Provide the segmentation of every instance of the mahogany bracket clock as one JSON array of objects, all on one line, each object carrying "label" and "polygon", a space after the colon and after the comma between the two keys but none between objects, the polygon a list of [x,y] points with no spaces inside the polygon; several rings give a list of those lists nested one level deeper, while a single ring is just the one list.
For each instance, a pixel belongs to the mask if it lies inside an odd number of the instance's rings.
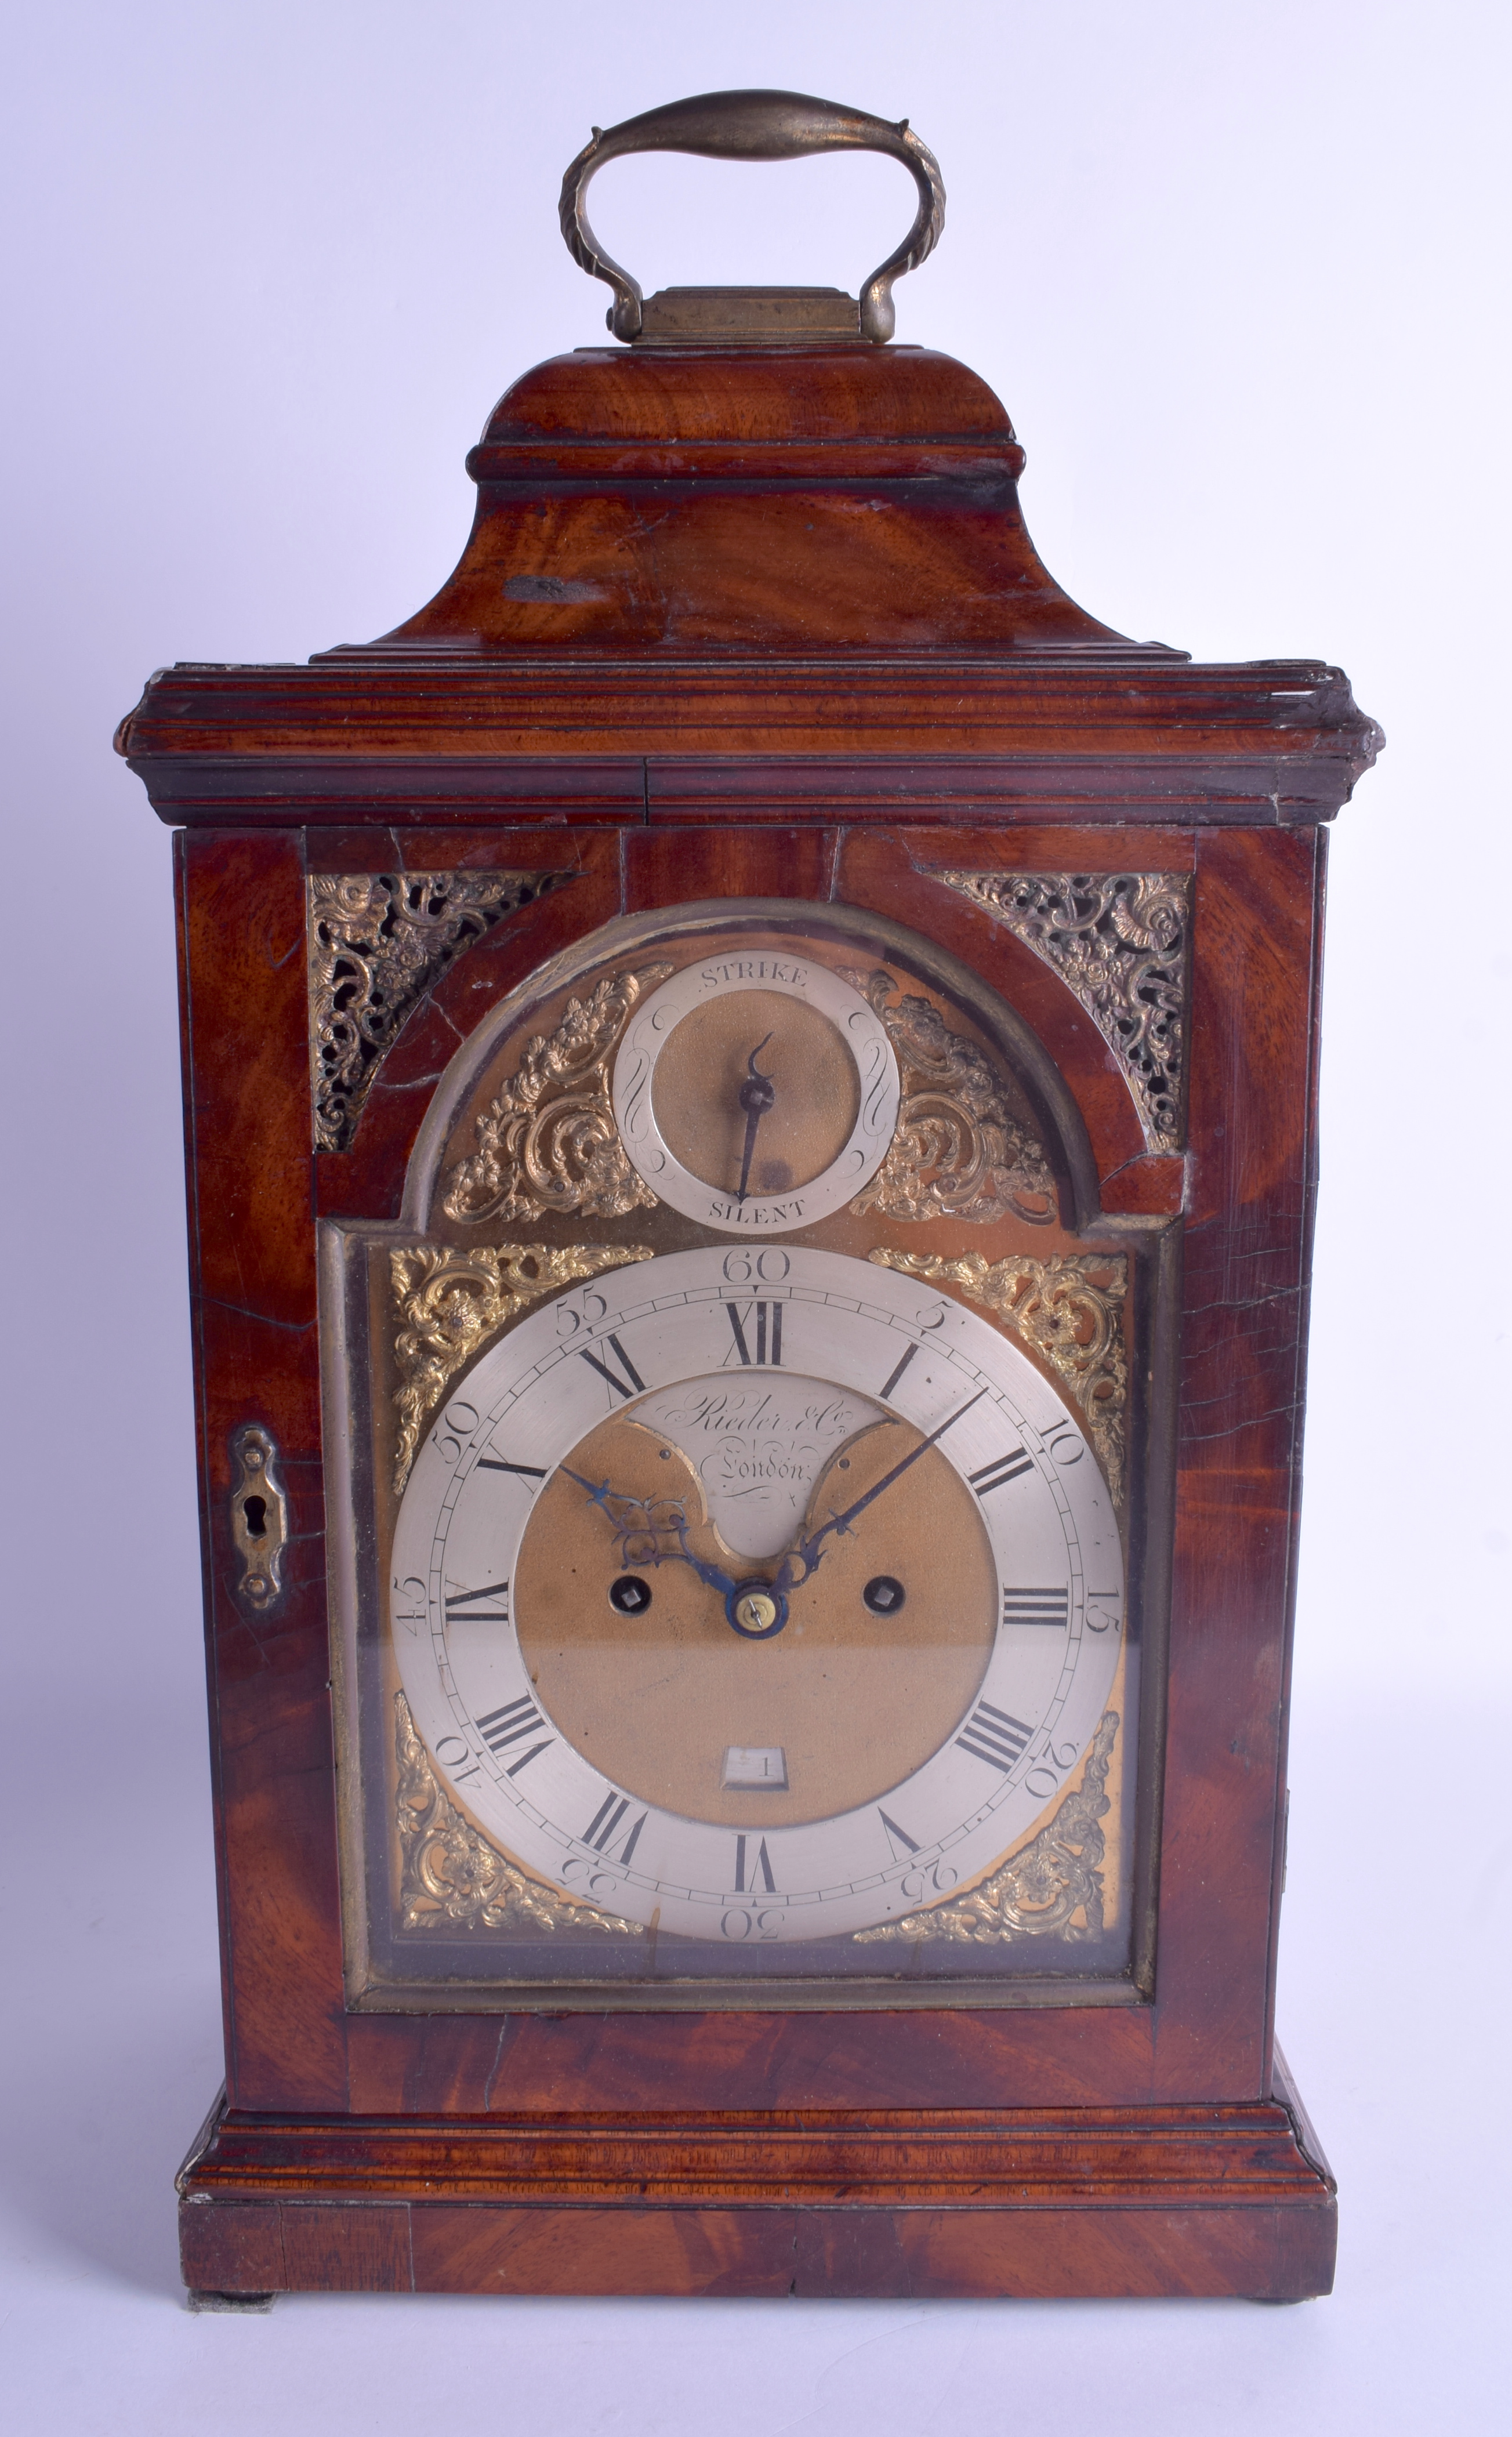
[{"label": "mahogany bracket clock", "polygon": [[[1019,517],[1020,448],[998,399],[960,362],[892,340],[892,281],[928,254],[943,219],[939,168],[910,128],[785,93],[688,100],[593,136],[562,189],[569,247],[613,292],[609,342],[539,365],[506,392],[470,459],[478,517],[455,574],[396,633],[291,667],[178,666],[154,677],[118,742],[176,836],[204,1579],[226,2024],[226,2085],[180,2177],[184,2275],[202,2297],[314,2289],[877,2295],[1313,2295],[1331,2281],[1334,2187],[1272,2038],[1309,1269],[1325,828],[1380,743],[1337,670],[1308,660],[1209,667],[1099,624],[1050,580]],[[642,149],[775,161],[838,146],[890,154],[918,187],[914,225],[856,298],[822,289],[641,289],[597,245],[582,196],[605,161]]]}]

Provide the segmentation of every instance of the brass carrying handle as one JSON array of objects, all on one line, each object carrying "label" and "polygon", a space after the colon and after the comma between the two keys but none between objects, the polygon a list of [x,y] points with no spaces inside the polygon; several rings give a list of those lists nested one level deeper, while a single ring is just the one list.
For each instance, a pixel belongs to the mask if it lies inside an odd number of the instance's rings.
[{"label": "brass carrying handle", "polygon": [[919,210],[904,243],[874,271],[860,290],[860,326],[862,337],[878,344],[891,339],[895,325],[892,283],[926,260],[942,231],[945,197],[938,162],[905,121],[895,123],[820,98],[781,91],[751,89],[694,96],[642,114],[608,130],[593,129],[591,141],[569,167],[562,184],[560,218],[564,240],[580,268],[612,287],[615,301],[607,318],[609,328],[621,340],[631,342],[642,332],[643,292],[633,277],[603,252],[585,216],[583,200],[589,182],[607,162],[630,153],[662,150],[745,161],[781,161],[835,149],[870,149],[896,159],[908,167],[920,193]]}]

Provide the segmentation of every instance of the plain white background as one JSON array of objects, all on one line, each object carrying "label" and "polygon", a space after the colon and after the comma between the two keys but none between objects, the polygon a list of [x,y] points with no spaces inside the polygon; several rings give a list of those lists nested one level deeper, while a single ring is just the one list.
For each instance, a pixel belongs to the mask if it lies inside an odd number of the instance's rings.
[{"label": "plain white background", "polygon": [[[8,991],[4,1817],[7,1997],[4,2378],[19,2426],[63,2432],[342,2431],[891,2432],[1109,2424],[1133,2430],[1350,2432],[1486,2426],[1503,2393],[1508,1643],[1507,1407],[1505,657],[1504,16],[1474,0],[1021,5],[775,0],[755,10],[506,0],[61,0],[14,14],[7,38],[7,858],[0,967]],[[555,190],[588,130],[691,91],[782,84],[911,118],[942,160],[951,206],[941,253],[900,289],[900,335],[965,356],[1005,396],[1029,453],[1025,509],[1049,568],[1101,619],[1215,658],[1321,653],[1345,665],[1390,747],[1338,824],[1330,922],[1320,1230],[1279,2029],[1343,2183],[1338,2292],[1316,2305],[712,2305],[291,2298],[264,2319],[191,2318],[178,2300],[170,2177],[220,2076],[190,1426],[167,838],[108,743],[151,667],[176,658],[285,659],[386,630],[429,596],[459,551],[471,508],[461,459],[502,386],[540,356],[600,339],[604,303],[559,244]],[[894,242],[913,206],[895,166],[863,159],[761,169],[667,160],[621,165],[595,186],[595,223],[648,288],[680,279],[856,281]]]}]

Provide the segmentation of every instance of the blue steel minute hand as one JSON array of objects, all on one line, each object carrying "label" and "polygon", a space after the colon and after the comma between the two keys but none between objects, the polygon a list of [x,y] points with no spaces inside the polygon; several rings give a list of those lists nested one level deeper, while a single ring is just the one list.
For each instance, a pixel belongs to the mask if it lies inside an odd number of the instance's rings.
[{"label": "blue steel minute hand", "polygon": [[856,1517],[928,1451],[987,1393],[985,1389],[960,1406],[926,1438],[840,1514],[832,1517],[799,1542],[785,1554],[774,1582],[773,1589],[784,1595],[808,1580],[825,1553],[821,1544],[830,1534],[845,1533]]}]

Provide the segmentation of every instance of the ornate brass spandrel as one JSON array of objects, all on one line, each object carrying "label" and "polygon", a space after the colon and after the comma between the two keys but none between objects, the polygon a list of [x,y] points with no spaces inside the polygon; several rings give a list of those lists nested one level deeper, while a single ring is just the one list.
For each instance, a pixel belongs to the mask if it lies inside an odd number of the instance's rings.
[{"label": "ornate brass spandrel", "polygon": [[571,999],[554,1031],[530,1038],[517,1070],[476,1123],[477,1148],[455,1168],[442,1204],[448,1218],[466,1222],[535,1218],[551,1213],[609,1218],[657,1206],[655,1195],[635,1171],[620,1140],[611,1104],[610,1071],[613,1053],[635,1005],[675,971],[669,962],[604,976],[587,1000]]},{"label": "ornate brass spandrel", "polygon": [[931,998],[900,992],[891,973],[847,971],[841,975],[868,1000],[887,1029],[901,1069],[902,1096],[894,1140],[877,1174],[850,1206],[859,1215],[870,1211],[906,1221],[943,1218],[985,1224],[1012,1215],[1032,1224],[1051,1224],[1057,1216],[1055,1184],[1041,1144],[1019,1121],[1011,1105],[1006,1085],[987,1055],[970,1039],[951,1029]]},{"label": "ornate brass spandrel", "polygon": [[525,1926],[547,1930],[588,1927],[635,1937],[644,1935],[637,1925],[573,1900],[528,1875],[509,1861],[466,1821],[441,1787],[402,1691],[395,1693],[396,1770],[396,1824],[400,1851],[399,1920],[403,1929],[466,1929],[508,1932]]},{"label": "ornate brass spandrel", "polygon": [[1120,1513],[1124,1505],[1128,1368],[1122,1324],[1127,1284],[1126,1254],[1054,1255],[1043,1261],[1016,1254],[990,1265],[979,1253],[950,1256],[910,1254],[883,1245],[868,1255],[872,1262],[952,1287],[994,1314],[1048,1363],[1073,1394]]},{"label": "ornate brass spandrel", "polygon": [[1185,1143],[1185,1066],[1190,960],[1191,874],[1179,872],[1042,873],[941,870],[931,875],[983,905],[1055,972],[1075,995],[1116,1056],[1132,1094],[1149,1148],[1162,1151],[1179,1150]]},{"label": "ornate brass spandrel", "polygon": [[420,1245],[390,1252],[392,1289],[401,1322],[394,1342],[401,1383],[394,1397],[401,1417],[394,1483],[396,1496],[403,1492],[426,1422],[460,1369],[528,1306],[557,1288],[654,1256],[650,1246],[507,1244],[492,1248]]},{"label": "ornate brass spandrel", "polygon": [[313,1132],[317,1150],[347,1148],[382,1061],[410,1013],[445,970],[497,923],[571,875],[551,871],[413,871],[393,873],[313,874],[308,878],[307,939]]},{"label": "ornate brass spandrel", "polygon": [[899,1920],[855,1934],[855,1943],[929,1937],[981,1944],[999,1944],[1028,1937],[1053,1937],[1068,1942],[1083,1941],[1102,1932],[1104,1921],[1103,1863],[1107,1845],[1100,1822],[1111,1807],[1105,1787],[1119,1722],[1118,1712],[1105,1712],[1085,1756],[1080,1782],[1061,1799],[1049,1820],[1028,1843],[963,1897],[948,1899]]}]

